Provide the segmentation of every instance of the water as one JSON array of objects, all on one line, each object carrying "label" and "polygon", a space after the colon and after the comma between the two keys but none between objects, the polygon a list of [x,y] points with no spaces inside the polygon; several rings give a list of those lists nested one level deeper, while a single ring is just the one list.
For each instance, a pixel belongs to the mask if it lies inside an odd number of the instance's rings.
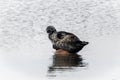
[{"label": "water", "polygon": [[[120,38],[118,36],[116,37],[112,36],[108,37],[104,36],[105,37],[100,37],[92,40],[89,45],[88,45],[81,51],[77,54],[75,55],[63,56],[54,54],[55,51],[53,49],[49,48],[51,46],[43,46],[42,49],[47,49],[45,50],[38,51],[34,50],[32,53],[28,48],[28,51],[10,51],[1,53],[1,55],[0,62],[1,60],[0,67],[0,72],[1,76],[0,79],[3,80],[22,80],[42,80],[40,79],[47,80],[58,80],[62,79],[63,80],[70,79],[70,80],[74,79],[79,80],[79,79],[86,80],[101,80],[99,79],[106,80],[114,80],[114,79],[118,80],[119,79],[119,75],[120,68],[119,70],[120,65],[119,60],[120,62],[119,56],[120,56],[119,52],[120,52],[119,48],[120,46],[119,42]],[[46,45],[48,44],[44,44],[42,45]]]},{"label": "water", "polygon": [[[120,35],[119,37],[120,31],[119,23],[120,19],[120,10],[119,12],[120,4],[120,0],[111,1],[113,0],[100,0],[102,1],[94,0],[56,0],[0,0],[0,80],[69,80],[108,80],[119,80],[120,68]],[[57,30],[62,30],[71,32],[77,35],[81,40],[90,42],[89,44],[82,49],[78,54],[74,55],[65,56],[57,55],[55,54],[55,50],[50,46],[52,46],[48,38],[48,36],[45,30],[48,25],[52,25],[55,26]]]}]

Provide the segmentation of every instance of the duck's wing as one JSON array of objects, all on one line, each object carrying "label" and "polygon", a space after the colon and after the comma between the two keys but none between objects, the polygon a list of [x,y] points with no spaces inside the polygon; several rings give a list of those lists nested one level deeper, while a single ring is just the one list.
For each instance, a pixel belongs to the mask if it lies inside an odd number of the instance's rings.
[{"label": "duck's wing", "polygon": [[63,31],[59,31],[57,34],[57,38],[58,38],[60,42],[73,42],[80,41],[80,40],[77,36],[72,33],[67,32]]},{"label": "duck's wing", "polygon": [[64,49],[69,51],[72,50],[76,49],[77,42],[78,43],[80,43],[81,42],[78,37],[71,33],[63,32],[58,33],[60,34],[58,38],[60,37],[61,39],[54,44],[53,43],[53,48],[56,49]]},{"label": "duck's wing", "polygon": [[59,40],[60,42],[71,43],[75,43],[81,40],[75,35],[71,33],[66,33],[66,34],[63,38]]}]

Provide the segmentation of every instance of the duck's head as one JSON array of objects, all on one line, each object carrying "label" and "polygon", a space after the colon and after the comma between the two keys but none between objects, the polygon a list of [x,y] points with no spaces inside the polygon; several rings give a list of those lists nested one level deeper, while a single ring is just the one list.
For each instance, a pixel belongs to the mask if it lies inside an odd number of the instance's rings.
[{"label": "duck's head", "polygon": [[52,33],[56,32],[56,30],[54,26],[49,26],[46,28],[46,32],[49,34],[53,34]]}]

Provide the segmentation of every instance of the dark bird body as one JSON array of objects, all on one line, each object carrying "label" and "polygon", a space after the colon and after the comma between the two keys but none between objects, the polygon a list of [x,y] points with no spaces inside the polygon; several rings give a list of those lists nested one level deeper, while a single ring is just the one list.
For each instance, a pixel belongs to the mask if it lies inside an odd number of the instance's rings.
[{"label": "dark bird body", "polygon": [[88,44],[88,42],[82,41],[75,35],[71,33],[63,31],[58,31],[52,26],[48,26],[46,30],[48,34],[49,39],[50,39],[53,44],[53,48],[57,50],[60,49],[66,50],[67,51],[71,53],[76,53],[81,50],[84,46]]}]

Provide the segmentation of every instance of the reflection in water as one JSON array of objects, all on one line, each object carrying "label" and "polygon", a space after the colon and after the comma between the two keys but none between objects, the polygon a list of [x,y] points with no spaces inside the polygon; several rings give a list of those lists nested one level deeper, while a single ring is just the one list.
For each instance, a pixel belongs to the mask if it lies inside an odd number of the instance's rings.
[{"label": "reflection in water", "polygon": [[[55,52],[58,54],[54,54],[53,57],[53,62],[51,66],[50,65],[48,72],[49,70],[49,73],[56,71],[60,71],[71,70],[74,68],[72,67],[85,67],[86,66],[85,63],[82,62],[83,60],[81,56],[81,55],[69,53],[66,54],[65,50],[64,52],[63,50],[61,55],[61,51],[59,52]],[[59,53],[60,53],[60,54],[59,55]]]}]

